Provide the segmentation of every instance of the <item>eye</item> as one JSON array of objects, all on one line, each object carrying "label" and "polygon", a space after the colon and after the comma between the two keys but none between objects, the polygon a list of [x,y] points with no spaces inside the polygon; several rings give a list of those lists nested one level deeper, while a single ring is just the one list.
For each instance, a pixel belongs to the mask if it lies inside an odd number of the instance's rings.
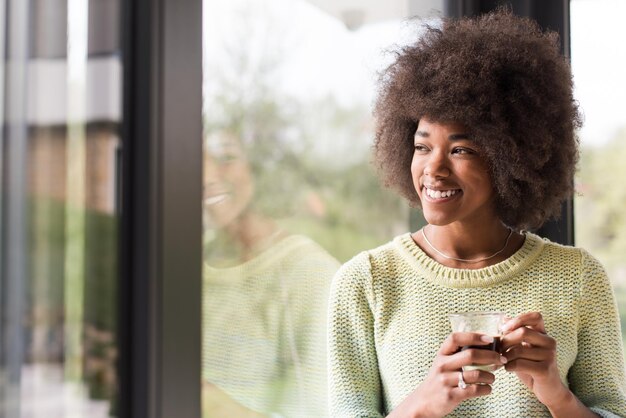
[{"label": "eye", "polygon": [[226,164],[234,162],[241,158],[240,157],[240,156],[236,154],[232,153],[225,153],[215,156],[215,160],[219,163],[222,164]]},{"label": "eye", "polygon": [[476,154],[476,151],[472,149],[464,147],[456,147],[452,150],[452,154],[465,155],[469,155]]},{"label": "eye", "polygon": [[429,148],[422,144],[415,144],[414,146],[415,152],[427,152]]}]

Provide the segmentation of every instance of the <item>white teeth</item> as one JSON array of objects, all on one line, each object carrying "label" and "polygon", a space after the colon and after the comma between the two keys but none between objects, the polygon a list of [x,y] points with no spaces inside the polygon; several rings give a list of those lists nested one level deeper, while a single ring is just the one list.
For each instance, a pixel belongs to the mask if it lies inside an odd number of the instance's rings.
[{"label": "white teeth", "polygon": [[214,196],[204,199],[204,204],[208,206],[213,205],[214,205],[223,201],[228,197],[226,194],[222,194]]},{"label": "white teeth", "polygon": [[449,190],[443,191],[437,190],[433,190],[426,188],[425,187],[425,191],[426,195],[434,199],[446,198],[456,194],[457,190]]}]

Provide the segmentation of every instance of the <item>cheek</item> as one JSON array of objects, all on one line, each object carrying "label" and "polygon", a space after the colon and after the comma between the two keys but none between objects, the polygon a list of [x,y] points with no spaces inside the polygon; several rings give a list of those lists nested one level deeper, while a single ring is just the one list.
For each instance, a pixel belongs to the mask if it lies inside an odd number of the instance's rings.
[{"label": "cheek", "polygon": [[419,162],[419,160],[413,157],[410,168],[411,174],[414,184],[414,185],[418,186],[422,171]]},{"label": "cheek", "polygon": [[477,193],[485,198],[492,199],[495,195],[495,190],[492,182],[490,176],[486,175],[481,176],[473,178],[473,185]]},{"label": "cheek", "polygon": [[228,176],[233,187],[238,201],[242,201],[246,203],[250,201],[253,193],[253,184],[254,186],[253,176],[247,164],[242,163],[234,166],[229,170]]},{"label": "cheek", "polygon": [[247,164],[243,163],[238,163],[236,164],[232,164],[225,173],[225,176],[236,189],[244,188],[250,183],[252,179],[252,175]]},{"label": "cheek", "polygon": [[419,164],[414,157],[410,167],[413,186],[416,192],[418,201],[417,203],[420,208],[421,206],[421,188],[420,184],[422,169]]}]

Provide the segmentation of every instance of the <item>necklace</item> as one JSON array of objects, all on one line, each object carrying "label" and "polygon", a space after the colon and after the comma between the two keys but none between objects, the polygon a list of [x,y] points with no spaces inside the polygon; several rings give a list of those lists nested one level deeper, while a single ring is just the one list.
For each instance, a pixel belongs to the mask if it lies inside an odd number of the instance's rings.
[{"label": "necklace", "polygon": [[441,256],[447,259],[468,263],[476,263],[488,260],[498,255],[504,251],[507,247],[510,239],[514,230],[509,229],[509,233],[503,246],[501,249],[489,256],[483,258],[477,259],[465,259],[452,257],[445,254],[436,248],[434,246],[428,239],[425,234],[425,227],[421,229],[422,235],[424,239],[431,249]]}]

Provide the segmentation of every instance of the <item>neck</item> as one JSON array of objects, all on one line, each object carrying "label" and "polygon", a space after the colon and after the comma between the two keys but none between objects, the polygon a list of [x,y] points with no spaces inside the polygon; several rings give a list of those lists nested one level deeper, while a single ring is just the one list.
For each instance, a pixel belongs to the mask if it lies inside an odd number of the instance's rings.
[{"label": "neck", "polygon": [[276,235],[280,233],[280,229],[273,220],[252,212],[247,212],[227,226],[217,231],[214,239],[207,245],[205,259],[212,265],[236,265],[253,258],[265,249],[278,238]]},{"label": "neck", "polygon": [[499,221],[488,226],[483,223],[473,226],[454,224],[440,226],[434,225],[428,225],[418,234],[414,234],[414,239],[429,256],[444,265],[457,268],[482,268],[502,261],[512,254],[521,244],[519,234],[514,234]]}]

